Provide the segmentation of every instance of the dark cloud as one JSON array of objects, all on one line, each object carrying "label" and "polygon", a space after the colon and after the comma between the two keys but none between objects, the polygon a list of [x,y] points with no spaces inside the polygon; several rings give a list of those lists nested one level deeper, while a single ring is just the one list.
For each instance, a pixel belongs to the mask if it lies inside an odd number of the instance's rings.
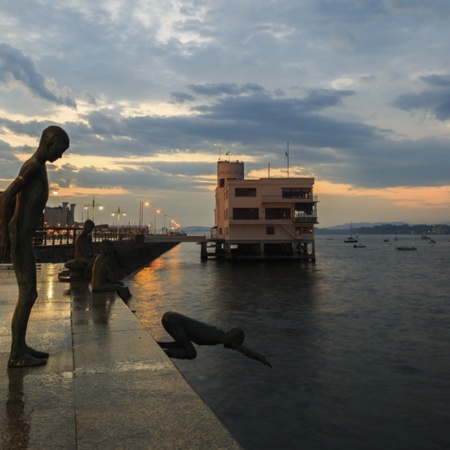
[{"label": "dark cloud", "polygon": [[450,76],[446,75],[431,75],[420,78],[432,89],[426,89],[418,93],[408,93],[398,96],[394,102],[394,106],[407,111],[418,110],[424,110],[431,113],[437,120],[444,121],[450,119]]},{"label": "dark cloud", "polygon": [[175,102],[178,103],[191,102],[195,100],[195,97],[187,93],[181,92],[172,92],[171,95]]},{"label": "dark cloud", "polygon": [[265,89],[261,86],[257,84],[251,83],[244,84],[242,85],[234,83],[220,83],[216,84],[208,83],[207,84],[195,85],[193,84],[188,87],[195,93],[207,96],[214,96],[229,95],[234,96],[242,94],[247,94],[264,93]]},{"label": "dark cloud", "polygon": [[30,90],[35,95],[41,98],[54,103],[65,105],[76,110],[76,103],[74,99],[67,95],[62,95],[55,92],[55,89],[51,89],[47,86],[50,84],[48,79],[38,71],[32,59],[24,55],[21,51],[3,42],[0,46],[0,82],[8,83],[12,78]]}]

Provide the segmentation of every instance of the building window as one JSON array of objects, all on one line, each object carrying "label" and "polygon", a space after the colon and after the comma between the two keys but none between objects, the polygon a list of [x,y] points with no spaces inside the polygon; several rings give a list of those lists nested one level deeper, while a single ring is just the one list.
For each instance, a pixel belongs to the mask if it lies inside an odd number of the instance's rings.
[{"label": "building window", "polygon": [[294,215],[295,219],[299,221],[304,220],[311,220],[316,218],[317,217],[316,210],[316,205],[312,203],[297,203],[295,204]]},{"label": "building window", "polygon": [[267,227],[266,228],[266,235],[274,235],[275,233],[275,228],[271,226]]},{"label": "building window", "polygon": [[219,187],[224,187],[225,182],[225,178],[224,180],[223,178],[219,180]]},{"label": "building window", "polygon": [[265,216],[267,220],[277,220],[290,219],[291,213],[291,212],[290,208],[266,208],[265,212]]},{"label": "building window", "polygon": [[282,198],[300,198],[304,199],[311,198],[311,188],[282,188]]},{"label": "building window", "polygon": [[237,188],[239,187],[235,188],[235,196],[238,197],[256,197],[256,188]]},{"label": "building window", "polygon": [[295,235],[298,236],[310,234],[313,234],[313,228],[307,227],[296,227],[295,230]]},{"label": "building window", "polygon": [[255,220],[259,219],[259,209],[257,208],[233,208],[233,219],[236,220]]}]

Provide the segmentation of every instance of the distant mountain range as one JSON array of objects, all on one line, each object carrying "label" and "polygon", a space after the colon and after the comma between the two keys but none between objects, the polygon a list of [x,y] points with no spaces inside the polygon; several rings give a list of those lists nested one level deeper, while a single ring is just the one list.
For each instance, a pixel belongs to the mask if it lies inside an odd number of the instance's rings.
[{"label": "distant mountain range", "polygon": [[187,227],[182,228],[187,234],[188,235],[204,235],[209,236],[210,234],[211,227],[197,226],[191,226]]},{"label": "distant mountain range", "polygon": [[[413,225],[402,222],[377,222],[373,223],[367,222],[359,222],[357,223],[347,223],[325,228],[315,227],[316,234],[349,234],[351,227],[354,234],[388,234],[392,235],[399,234],[418,234],[422,235],[429,234],[450,234],[450,223],[432,224],[423,224]],[[203,235],[210,236],[211,227],[199,226],[184,227],[184,231],[189,235]]]},{"label": "distant mountain range", "polygon": [[371,223],[361,222],[359,223],[346,224],[325,228],[315,228],[316,234],[349,234],[351,227],[353,234],[387,234],[391,235],[400,234],[413,234],[417,235],[440,234],[450,234],[450,225],[446,223],[440,224],[420,224],[412,225],[404,222],[380,223]]},{"label": "distant mountain range", "polygon": [[[400,226],[409,225],[405,222],[377,222],[373,223],[365,222],[360,222],[356,223],[347,223],[340,225],[333,226],[324,228],[323,229],[330,230],[350,230],[351,226],[353,229],[358,228],[367,228],[387,225]],[[323,228],[317,228],[316,226],[316,229],[321,229]]]}]

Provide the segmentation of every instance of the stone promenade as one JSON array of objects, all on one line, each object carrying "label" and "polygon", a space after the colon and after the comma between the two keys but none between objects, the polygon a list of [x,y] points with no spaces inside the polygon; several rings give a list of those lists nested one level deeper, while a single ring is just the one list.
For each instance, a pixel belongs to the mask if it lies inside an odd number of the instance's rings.
[{"label": "stone promenade", "polygon": [[62,283],[58,281],[57,274],[62,265],[42,264],[37,270],[39,298],[33,309],[28,329],[28,342],[32,347],[50,352],[47,365],[37,368],[7,369],[10,341],[10,324],[17,297],[17,286],[12,266],[0,265],[0,449],[79,450],[102,449],[171,449],[239,449],[240,447],[204,402],[189,385],[174,365],[115,293],[91,293],[89,284],[84,282]]}]

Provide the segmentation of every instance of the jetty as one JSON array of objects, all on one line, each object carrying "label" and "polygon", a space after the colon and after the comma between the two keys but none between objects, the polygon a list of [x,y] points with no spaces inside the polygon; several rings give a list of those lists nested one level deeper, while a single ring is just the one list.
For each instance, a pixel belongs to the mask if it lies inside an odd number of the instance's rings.
[{"label": "jetty", "polygon": [[10,332],[11,320],[17,297],[17,286],[12,265],[0,264],[0,282],[3,288],[0,303],[0,449],[56,449],[60,450],[123,449],[225,449],[236,450],[241,448],[228,431],[194,390],[122,300],[114,293],[92,293],[87,282],[62,283],[58,281],[58,273],[63,264],[38,264],[37,274],[39,295],[31,315],[27,336],[29,344],[50,353],[47,365],[33,368],[7,368],[11,340]]}]

